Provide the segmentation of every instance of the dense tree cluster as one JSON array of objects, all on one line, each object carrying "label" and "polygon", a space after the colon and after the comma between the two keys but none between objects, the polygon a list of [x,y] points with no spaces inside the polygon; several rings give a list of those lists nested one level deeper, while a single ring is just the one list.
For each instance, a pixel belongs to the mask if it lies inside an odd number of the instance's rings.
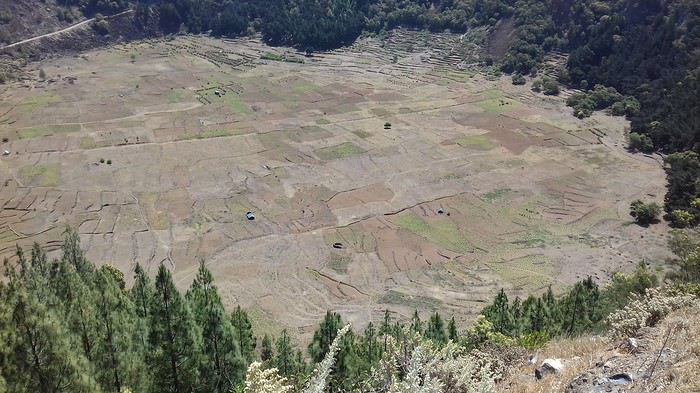
[{"label": "dense tree cluster", "polygon": [[[259,360],[265,368],[273,367],[292,384],[302,387],[309,379],[308,359],[315,364],[323,363],[345,323],[338,313],[328,312],[315,332],[307,350],[308,358],[297,348],[286,329],[276,338],[265,334],[259,344],[247,314],[239,306],[230,314],[225,311],[211,274],[202,263],[188,291],[183,295],[176,288],[169,270],[161,265],[153,281],[139,265],[135,266],[133,286],[126,288],[123,273],[108,264],[98,268],[84,257],[76,233],[68,230],[59,260],[49,261],[40,247],[35,245],[28,256],[18,248],[16,263],[6,263],[6,279],[0,286],[0,388],[14,392],[164,392],[184,393],[199,392],[229,392],[240,387],[249,364]],[[560,298],[550,290],[541,296],[509,301],[503,290],[471,328],[459,332],[454,319],[446,320],[437,312],[422,320],[418,312],[406,323],[395,318],[388,310],[377,324],[371,322],[360,332],[349,330],[339,338],[332,372],[326,382],[329,391],[348,391],[359,388],[372,374],[387,351],[396,345],[406,345],[418,336],[439,348],[451,342],[469,351],[486,345],[541,346],[551,337],[564,334],[575,335],[596,328],[610,311],[623,306],[627,296],[657,284],[654,276],[641,267],[633,276],[615,275],[612,284],[601,291],[590,278],[578,283]],[[696,246],[679,241],[674,250],[688,250],[683,260],[686,265],[692,265],[697,253]]]},{"label": "dense tree cluster", "polygon": [[571,336],[594,330],[600,330],[608,314],[624,306],[632,293],[643,294],[647,288],[655,287],[658,283],[657,277],[650,272],[641,264],[634,273],[629,275],[617,273],[609,285],[601,289],[590,277],[577,283],[562,296],[555,296],[550,287],[545,293],[538,297],[532,295],[523,300],[517,297],[510,302],[504,290],[500,291],[492,304],[484,308],[482,314],[496,332],[515,339],[524,347],[534,347],[543,345],[550,338],[562,335]]},{"label": "dense tree cluster", "polygon": [[135,392],[228,392],[242,380],[254,347],[251,327],[246,315],[238,309],[230,316],[225,311],[209,271],[202,264],[191,287],[184,297],[176,288],[169,270],[161,266],[153,282],[137,264],[132,288],[126,289],[122,272],[108,265],[97,268],[83,256],[76,233],[69,231],[66,236],[61,260],[48,261],[42,249],[35,245],[28,257],[19,249],[16,264],[6,263],[6,281],[0,284],[0,377],[8,392],[122,392],[128,389]]}]

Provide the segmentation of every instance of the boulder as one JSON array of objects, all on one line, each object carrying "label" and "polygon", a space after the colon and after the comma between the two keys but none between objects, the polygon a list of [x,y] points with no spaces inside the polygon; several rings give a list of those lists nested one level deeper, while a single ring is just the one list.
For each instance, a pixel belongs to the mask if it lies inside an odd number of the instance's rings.
[{"label": "boulder", "polygon": [[535,369],[535,376],[537,379],[541,379],[547,375],[560,373],[564,367],[560,359],[553,359],[549,358],[545,359],[539,367]]}]

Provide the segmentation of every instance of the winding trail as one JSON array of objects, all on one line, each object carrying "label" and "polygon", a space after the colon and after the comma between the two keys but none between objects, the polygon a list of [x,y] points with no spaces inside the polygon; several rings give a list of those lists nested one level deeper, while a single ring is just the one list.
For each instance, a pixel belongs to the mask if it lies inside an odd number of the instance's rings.
[{"label": "winding trail", "polygon": [[[52,32],[30,38],[0,47],[0,51],[31,42],[57,35],[68,32],[93,22],[96,18],[90,18],[57,31]],[[128,10],[109,16],[105,16],[105,19],[109,19],[133,12],[133,10]]]}]

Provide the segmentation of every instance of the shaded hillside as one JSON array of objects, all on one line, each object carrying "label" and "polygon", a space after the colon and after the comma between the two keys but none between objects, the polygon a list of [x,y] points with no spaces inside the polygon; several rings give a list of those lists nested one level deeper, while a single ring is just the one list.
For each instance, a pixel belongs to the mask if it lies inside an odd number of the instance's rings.
[{"label": "shaded hillside", "polygon": [[59,30],[86,18],[81,13],[60,5],[58,1],[54,0],[38,1],[40,0],[18,0],[16,1],[6,1],[0,2],[0,46],[43,34]]}]

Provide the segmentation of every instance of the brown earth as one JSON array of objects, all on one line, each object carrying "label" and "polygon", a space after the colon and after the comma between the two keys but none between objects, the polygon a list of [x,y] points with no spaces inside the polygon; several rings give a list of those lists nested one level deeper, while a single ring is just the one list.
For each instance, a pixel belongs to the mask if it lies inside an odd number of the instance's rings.
[{"label": "brown earth", "polygon": [[[643,228],[631,224],[627,206],[635,198],[662,201],[665,183],[659,159],[629,154],[624,149],[625,120],[599,114],[583,121],[572,117],[561,99],[540,96],[503,78],[494,80],[472,70],[460,71],[460,36],[438,33],[425,40],[423,34],[398,30],[384,42],[364,38],[351,47],[306,58],[303,64],[261,60],[263,53],[283,53],[289,49],[267,47],[255,39],[225,40],[193,37],[137,42],[28,65],[29,76],[44,68],[48,81],[33,79],[0,87],[0,136],[9,139],[0,148],[11,153],[0,158],[0,254],[11,258],[16,244],[28,246],[35,241],[55,251],[66,224],[78,228],[88,256],[98,264],[111,263],[129,272],[137,262],[153,273],[161,262],[172,268],[179,287],[188,287],[202,258],[214,274],[227,306],[240,304],[261,320],[279,321],[303,335],[310,333],[326,310],[335,310],[360,326],[389,309],[400,316],[439,310],[466,324],[502,286],[514,294],[564,287],[589,274],[604,282],[613,272],[633,268],[639,260],[656,261],[665,257],[666,225]],[[247,211],[255,212],[255,221],[244,219]]]}]

